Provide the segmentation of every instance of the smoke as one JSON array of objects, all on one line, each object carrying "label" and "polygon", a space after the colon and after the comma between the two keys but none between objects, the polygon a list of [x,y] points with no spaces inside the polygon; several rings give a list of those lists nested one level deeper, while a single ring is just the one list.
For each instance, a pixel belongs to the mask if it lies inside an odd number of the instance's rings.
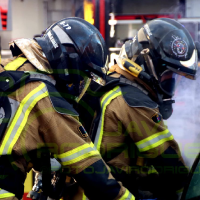
[{"label": "smoke", "polygon": [[173,135],[175,139],[178,143],[180,147],[182,155],[187,166],[191,167],[197,155],[200,151],[200,72],[197,73],[197,78],[195,81],[184,78],[186,77],[181,77],[179,84],[178,84],[174,98],[176,102],[173,106],[173,113],[171,117],[167,121],[168,128]]},{"label": "smoke", "polygon": [[177,18],[176,14],[183,14],[179,11],[183,10],[181,9],[182,7],[182,5],[178,3],[175,4],[170,7],[164,8],[163,7],[160,11],[160,14],[170,14],[175,15],[175,16],[173,17]]}]

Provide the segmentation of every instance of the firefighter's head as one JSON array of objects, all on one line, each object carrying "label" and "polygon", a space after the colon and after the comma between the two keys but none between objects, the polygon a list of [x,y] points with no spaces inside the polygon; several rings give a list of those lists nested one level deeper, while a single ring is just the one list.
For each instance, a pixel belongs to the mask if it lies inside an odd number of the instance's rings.
[{"label": "firefighter's head", "polygon": [[53,74],[58,81],[61,81],[65,84],[69,84],[77,85],[74,87],[75,93],[79,93],[80,86],[80,82],[83,82],[85,77],[89,77],[100,84],[104,85],[105,81],[105,66],[107,55],[106,47],[105,42],[99,31],[92,25],[83,19],[74,17],[70,17],[57,22],[50,26],[45,32],[42,37],[36,38],[35,39],[42,48],[43,51],[53,70]]},{"label": "firefighter's head", "polygon": [[133,40],[127,41],[123,46],[117,60],[119,67],[127,71],[123,65],[123,60],[126,59],[130,60],[134,63],[138,64],[141,68],[140,69],[144,76],[137,76],[153,88],[157,95],[158,103],[162,104],[164,101],[170,104],[168,100],[170,100],[174,94],[176,84],[178,75],[184,76],[190,79],[195,79],[196,72],[198,67],[197,62],[198,58],[197,55],[197,51],[193,40],[188,31],[181,24],[174,20],[166,18],[159,18],[151,21],[145,24],[137,33]]}]

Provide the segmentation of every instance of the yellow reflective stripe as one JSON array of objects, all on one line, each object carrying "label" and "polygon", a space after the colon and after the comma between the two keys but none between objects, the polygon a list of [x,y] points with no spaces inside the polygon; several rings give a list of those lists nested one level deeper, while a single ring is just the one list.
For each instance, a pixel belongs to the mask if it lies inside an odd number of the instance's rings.
[{"label": "yellow reflective stripe", "polygon": [[91,141],[90,145],[93,149],[94,147],[94,143],[92,142]]},{"label": "yellow reflective stripe", "polygon": [[117,97],[121,95],[122,95],[122,93],[119,86],[116,87],[105,95],[101,102],[102,111],[101,118],[99,122],[97,133],[95,139],[95,145],[98,151],[100,152],[101,140],[102,142],[103,134],[104,118],[105,113],[107,105],[110,104],[111,101]]},{"label": "yellow reflective stripe", "polygon": [[135,198],[126,188],[126,190],[125,194],[118,200],[135,200]]},{"label": "yellow reflective stripe", "polygon": [[101,108],[102,106],[102,105],[106,98],[112,93],[119,89],[119,86],[117,86],[112,90],[110,91],[102,98],[101,103]]},{"label": "yellow reflective stripe", "polygon": [[[41,84],[27,95],[22,101],[16,113],[10,126],[9,127],[2,144],[0,148],[0,155],[5,154],[11,154],[13,146],[14,146],[20,135],[27,121],[29,115],[32,109],[38,101],[47,96],[48,96],[48,94],[47,90],[42,91],[46,84],[42,83]],[[25,112],[25,114],[23,109],[26,105],[27,106],[27,102],[29,102],[28,106]],[[37,94],[38,93],[40,94],[35,98],[32,101],[31,99],[33,96]],[[20,116],[23,119],[19,122]],[[39,93],[41,90],[41,94]]]},{"label": "yellow reflective stripe", "polygon": [[6,193],[4,194],[0,194],[0,199],[3,198],[11,197],[16,196],[14,194],[10,193]]},{"label": "yellow reflective stripe", "polygon": [[76,148],[62,154],[58,155],[57,154],[57,158],[61,159],[72,155],[73,154],[81,151],[89,147],[91,147],[91,145],[87,143],[85,144],[80,146]]},{"label": "yellow reflective stripe", "polygon": [[183,193],[183,189],[185,188],[182,188],[178,190],[177,189],[176,194],[178,194]]},{"label": "yellow reflective stripe", "polygon": [[63,162],[61,160],[61,164],[64,165],[70,165],[76,163],[89,157],[100,155],[98,151],[96,150],[92,150],[94,151],[91,151],[75,158],[71,160]]},{"label": "yellow reflective stripe", "polygon": [[[176,199],[181,199],[181,197],[183,193],[184,188],[180,188],[182,189],[176,191],[176,195],[179,197]],[[187,200],[187,197],[186,198]]]},{"label": "yellow reflective stripe", "polygon": [[83,194],[82,200],[86,200],[86,196]]},{"label": "yellow reflective stripe", "polygon": [[16,71],[23,63],[27,61],[27,58],[21,57],[19,57],[17,58],[6,65],[4,68],[6,70]]},{"label": "yellow reflective stripe", "polygon": [[8,154],[11,154],[13,146],[14,146],[18,139],[27,121],[29,115],[31,111],[37,102],[43,98],[48,96],[48,92],[46,90],[46,92],[37,97],[31,104],[28,110],[26,111],[25,116],[21,124],[20,130],[19,128],[16,135],[16,136],[11,143],[10,148],[9,146]]},{"label": "yellow reflective stripe", "polygon": [[87,200],[89,199],[85,196],[84,192],[83,195],[82,200]]},{"label": "yellow reflective stripe", "polygon": [[80,146],[76,148],[62,154],[55,156],[59,159],[60,159],[62,165],[70,165],[80,161],[86,158],[94,156],[99,155],[99,152],[95,149],[93,148],[94,144],[92,142],[89,144],[87,143]]},{"label": "yellow reflective stripe", "polygon": [[172,134],[170,133],[168,129],[166,129],[166,130],[155,134],[136,143],[135,143],[141,153],[142,152],[147,151],[160,145],[166,142],[167,141],[173,140],[174,138]]},{"label": "yellow reflective stripe", "polygon": [[97,146],[97,150],[100,151],[101,142],[103,137],[103,133],[104,119],[105,111],[108,104],[110,104],[111,101],[118,96],[120,96],[122,94],[120,90],[119,92],[113,95],[105,104],[102,110],[102,119],[103,117],[101,125],[101,131],[99,137],[98,143]]},{"label": "yellow reflective stripe", "polygon": [[157,170],[153,167],[155,166],[150,165],[152,166],[149,167],[148,174],[158,174]]},{"label": "yellow reflective stripe", "polygon": [[2,189],[0,189],[0,198],[4,198],[16,196],[14,194]]},{"label": "yellow reflective stripe", "polygon": [[153,135],[146,138],[134,144],[138,145],[142,144],[155,138],[159,136],[160,135],[162,135],[167,133],[170,131],[167,129],[161,132],[157,132],[159,133],[153,134]]},{"label": "yellow reflective stripe", "polygon": [[141,152],[150,150],[151,149],[157,147],[162,144],[166,142],[174,139],[173,135],[169,136],[171,137],[165,138],[161,140],[160,141],[148,146],[149,147],[144,148],[140,150]]}]

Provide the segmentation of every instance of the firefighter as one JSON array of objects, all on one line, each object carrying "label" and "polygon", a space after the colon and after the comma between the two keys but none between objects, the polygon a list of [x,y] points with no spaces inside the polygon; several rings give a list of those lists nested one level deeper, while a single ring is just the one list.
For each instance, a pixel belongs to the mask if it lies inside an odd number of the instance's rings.
[{"label": "firefighter", "polygon": [[[40,38],[15,40],[10,43],[10,48],[14,57],[13,59],[3,60],[0,67],[1,110],[0,149],[0,171],[1,175],[0,182],[0,199],[21,199],[23,194],[23,186],[26,175],[33,167],[37,170],[41,170],[45,177],[49,180],[50,162],[50,155],[59,161],[64,169],[66,174],[74,177],[84,190],[86,195],[90,199],[124,199],[134,199],[133,195],[112,177],[90,139],[86,131],[78,120],[78,114],[70,104],[70,99],[74,98],[74,94],[78,98],[85,89],[85,78],[89,77],[104,84],[104,67],[106,59],[106,49],[104,40],[97,29],[83,19],[75,18],[66,18],[51,25]],[[49,187],[47,184],[43,189],[47,191]]]},{"label": "firefighter", "polygon": [[88,132],[97,149],[111,169],[112,175],[126,187],[137,197],[141,199],[145,196],[145,192],[141,193],[139,191],[150,191],[153,196],[159,199],[176,199],[180,198],[181,191],[187,178],[188,170],[182,158],[180,151],[179,146],[165,124],[163,120],[167,120],[171,116],[172,112],[173,97],[176,86],[182,75],[190,79],[195,79],[195,75],[197,70],[197,51],[194,43],[189,33],[181,24],[174,20],[162,18],[153,20],[145,24],[137,33],[133,39],[126,42],[122,47],[119,55],[114,66],[110,67],[110,73],[107,77],[106,86],[99,88],[94,82],[89,88],[86,95],[79,101],[79,107],[80,119]]}]

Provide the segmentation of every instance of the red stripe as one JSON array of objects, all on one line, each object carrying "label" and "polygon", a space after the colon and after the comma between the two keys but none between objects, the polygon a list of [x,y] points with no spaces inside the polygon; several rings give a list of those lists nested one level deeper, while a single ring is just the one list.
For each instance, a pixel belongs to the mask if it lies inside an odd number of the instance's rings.
[{"label": "red stripe", "polygon": [[99,3],[100,7],[99,5],[100,9],[99,19],[100,25],[100,32],[105,40],[105,0],[99,0]]},{"label": "red stripe", "polygon": [[28,193],[24,193],[23,198],[21,199],[26,200],[30,200],[30,198],[27,198]]},{"label": "red stripe", "polygon": [[1,19],[4,20],[8,19],[7,18],[7,16],[5,15],[1,15]]},{"label": "red stripe", "polygon": [[6,9],[2,9],[2,7],[0,7],[1,14],[7,14],[7,10]]},{"label": "red stripe", "polygon": [[[115,18],[117,20],[129,20],[140,19],[144,20],[148,19],[163,18],[173,18],[177,17],[173,14],[169,15],[165,14],[146,14],[142,15],[116,15]],[[178,18],[181,18],[181,16],[182,15],[178,14]]]}]

